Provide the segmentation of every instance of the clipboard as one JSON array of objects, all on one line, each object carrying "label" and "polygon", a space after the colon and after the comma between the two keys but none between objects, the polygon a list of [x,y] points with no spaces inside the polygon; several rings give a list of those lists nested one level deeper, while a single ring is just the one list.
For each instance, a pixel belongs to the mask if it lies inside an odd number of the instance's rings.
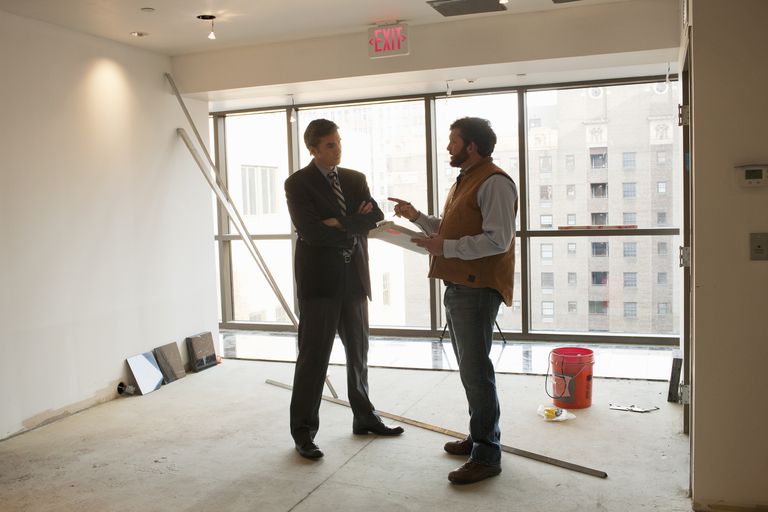
[{"label": "clipboard", "polygon": [[425,234],[419,231],[415,231],[396,224],[392,221],[383,221],[375,228],[370,230],[368,234],[369,238],[375,238],[421,254],[429,254],[427,250],[411,242],[411,238],[426,238]]}]

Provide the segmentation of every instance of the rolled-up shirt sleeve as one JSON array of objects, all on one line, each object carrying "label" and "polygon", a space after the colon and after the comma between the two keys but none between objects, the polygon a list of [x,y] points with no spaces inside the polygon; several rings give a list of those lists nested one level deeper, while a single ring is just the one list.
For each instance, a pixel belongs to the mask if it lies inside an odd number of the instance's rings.
[{"label": "rolled-up shirt sleeve", "polygon": [[[472,260],[506,252],[509,248],[515,237],[517,190],[513,181],[505,176],[500,175],[489,177],[478,189],[477,198],[483,219],[481,234],[470,236],[465,236],[457,240],[444,240],[443,251],[444,258],[458,258],[464,260]],[[436,226],[432,232],[426,231],[425,226],[433,227],[431,223],[434,218],[421,215],[414,222],[419,225],[428,235],[438,231]],[[439,226],[439,218],[436,225]]]}]

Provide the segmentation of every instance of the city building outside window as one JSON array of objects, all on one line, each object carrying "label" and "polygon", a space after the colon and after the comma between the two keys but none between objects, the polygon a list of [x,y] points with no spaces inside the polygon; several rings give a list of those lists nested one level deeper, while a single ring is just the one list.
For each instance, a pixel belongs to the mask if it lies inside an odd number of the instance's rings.
[{"label": "city building outside window", "polygon": [[565,157],[565,167],[567,171],[574,171],[575,169],[575,155],[571,154],[567,154]]},{"label": "city building outside window", "polygon": [[624,302],[624,318],[637,318],[637,302]]},{"label": "city building outside window", "polygon": [[622,184],[623,188],[623,198],[635,198],[637,195],[637,184],[633,182],[626,182]]},{"label": "city building outside window", "polygon": [[623,283],[625,288],[631,287],[632,288],[637,287],[637,272],[624,272],[623,277]]},{"label": "city building outside window", "polygon": [[596,198],[603,198],[607,197],[608,193],[608,183],[593,183],[590,185],[591,191],[591,197]]},{"label": "city building outside window", "polygon": [[608,225],[608,212],[598,212],[591,214],[592,225]]},{"label": "city building outside window", "polygon": [[567,251],[569,255],[576,255],[577,249],[577,244],[575,243],[568,243],[567,247]]},{"label": "city building outside window", "polygon": [[589,313],[592,315],[608,315],[608,301],[589,301]]},{"label": "city building outside window", "polygon": [[667,182],[665,181],[661,181],[657,182],[657,193],[661,195],[666,194],[667,190]]},{"label": "city building outside window", "polygon": [[668,282],[667,272],[658,272],[657,275],[657,284],[660,285],[666,285]]},{"label": "city building outside window", "polygon": [[624,170],[634,170],[636,167],[636,152],[622,152],[622,166]]},{"label": "city building outside window", "polygon": [[637,223],[637,216],[636,212],[624,212],[623,215],[623,225],[636,225]]},{"label": "city building outside window", "polygon": [[604,257],[608,256],[609,248],[608,250],[609,245],[608,242],[592,242],[591,244],[592,252],[592,256],[597,257]]},{"label": "city building outside window", "polygon": [[633,258],[637,256],[637,242],[623,242],[623,257],[631,257]]},{"label": "city building outside window", "polygon": [[568,313],[577,313],[577,302],[575,301],[568,301]]},{"label": "city building outside window", "polygon": [[577,282],[577,273],[575,272],[568,272],[567,277],[569,286],[576,286]]},{"label": "city building outside window", "polygon": [[607,167],[607,147],[598,147],[596,148],[590,148],[590,163],[592,169],[601,169]]},{"label": "city building outside window", "polygon": [[591,274],[591,281],[593,286],[606,286],[608,283],[608,271],[593,271]]}]

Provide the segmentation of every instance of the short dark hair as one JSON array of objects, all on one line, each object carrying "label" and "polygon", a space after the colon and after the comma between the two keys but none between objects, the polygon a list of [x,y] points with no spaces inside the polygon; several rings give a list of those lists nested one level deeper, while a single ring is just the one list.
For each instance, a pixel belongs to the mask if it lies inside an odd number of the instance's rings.
[{"label": "short dark hair", "polygon": [[490,156],[493,152],[497,139],[496,135],[491,127],[490,122],[485,119],[473,117],[465,117],[456,120],[450,126],[450,130],[457,129],[461,137],[465,144],[474,143],[477,147],[477,151],[480,156],[485,157]]},{"label": "short dark hair", "polygon": [[304,133],[304,142],[307,147],[316,147],[319,143],[320,139],[338,131],[338,126],[332,121],[320,118],[322,119],[316,119],[310,122]]}]

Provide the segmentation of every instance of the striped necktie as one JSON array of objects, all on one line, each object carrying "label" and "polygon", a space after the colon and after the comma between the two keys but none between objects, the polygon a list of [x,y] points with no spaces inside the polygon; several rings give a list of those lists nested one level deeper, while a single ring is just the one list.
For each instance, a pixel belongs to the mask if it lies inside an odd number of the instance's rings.
[{"label": "striped necktie", "polygon": [[344,197],[339,182],[338,175],[334,170],[328,174],[328,178],[330,179],[333,191],[341,211],[342,215],[346,216],[346,205]]},{"label": "striped necktie", "polygon": [[[339,183],[338,174],[334,171],[332,171],[327,175],[331,182],[333,192],[335,196],[342,215],[342,216],[346,216],[346,203]],[[353,248],[347,249],[342,249],[342,255],[347,263],[351,261],[351,257],[354,251],[354,245],[356,245],[357,240],[353,240]]]}]

